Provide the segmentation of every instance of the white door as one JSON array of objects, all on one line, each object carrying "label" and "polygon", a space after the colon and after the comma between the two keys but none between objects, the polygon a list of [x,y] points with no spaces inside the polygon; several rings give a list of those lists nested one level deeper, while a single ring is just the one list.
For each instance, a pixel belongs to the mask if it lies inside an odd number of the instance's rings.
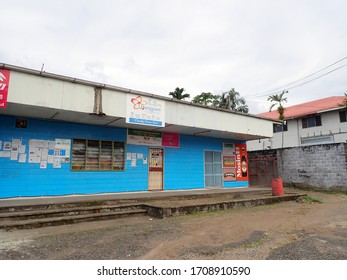
[{"label": "white door", "polygon": [[206,151],[204,152],[205,168],[205,187],[221,187],[223,186],[222,173],[222,157],[221,152],[215,151]]}]

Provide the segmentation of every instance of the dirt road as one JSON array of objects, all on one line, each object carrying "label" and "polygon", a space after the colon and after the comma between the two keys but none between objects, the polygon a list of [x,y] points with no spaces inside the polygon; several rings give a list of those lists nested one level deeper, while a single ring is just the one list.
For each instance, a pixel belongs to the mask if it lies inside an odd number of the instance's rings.
[{"label": "dirt road", "polygon": [[0,231],[0,259],[343,259],[347,260],[347,196],[308,192],[313,197],[319,199],[324,203],[288,202],[278,204],[218,212],[203,213],[162,220],[145,217],[114,220],[80,224],[10,232]]}]

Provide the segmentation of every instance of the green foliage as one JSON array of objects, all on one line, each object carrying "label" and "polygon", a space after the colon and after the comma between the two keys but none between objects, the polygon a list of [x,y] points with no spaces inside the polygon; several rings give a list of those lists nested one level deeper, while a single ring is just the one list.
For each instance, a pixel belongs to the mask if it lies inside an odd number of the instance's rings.
[{"label": "green foliage", "polygon": [[214,95],[210,92],[203,92],[200,94],[194,97],[192,101],[193,103],[207,106],[211,106],[217,108],[225,109],[233,111],[238,112],[248,113],[248,106],[246,103],[245,99],[241,97],[239,93],[234,90],[236,89],[231,89],[231,90],[220,95]]},{"label": "green foliage", "polygon": [[218,102],[216,107],[233,111],[238,112],[248,113],[248,105],[246,105],[246,102],[244,98],[239,95],[238,91],[237,93],[233,87],[230,91],[226,92],[221,95],[216,95]]},{"label": "green foliage", "polygon": [[282,91],[282,93],[280,94],[276,94],[269,96],[267,100],[273,103],[272,104],[270,107],[270,111],[276,106],[277,106],[277,110],[279,114],[279,120],[284,121],[285,118],[284,113],[285,110],[282,104],[287,102],[287,97],[283,97],[285,93],[288,93],[288,91]]},{"label": "green foliage", "polygon": [[207,106],[213,106],[215,104],[216,100],[216,96],[209,92],[202,92],[201,94],[194,97],[192,101],[193,103],[198,104],[204,105]]},{"label": "green foliage", "polygon": [[175,90],[175,91],[169,93],[169,95],[173,97],[175,99],[182,100],[186,98],[190,98],[190,94],[186,93],[184,93],[185,89],[183,88],[179,88],[178,86]]}]

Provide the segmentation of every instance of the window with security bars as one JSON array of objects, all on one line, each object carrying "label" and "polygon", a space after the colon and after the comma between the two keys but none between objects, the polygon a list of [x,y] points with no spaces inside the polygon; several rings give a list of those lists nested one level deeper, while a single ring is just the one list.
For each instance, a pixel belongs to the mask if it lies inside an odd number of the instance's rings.
[{"label": "window with security bars", "polygon": [[121,171],[125,169],[125,147],[124,142],[110,141],[101,140],[79,139],[73,139],[72,148],[71,170],[76,171]]}]

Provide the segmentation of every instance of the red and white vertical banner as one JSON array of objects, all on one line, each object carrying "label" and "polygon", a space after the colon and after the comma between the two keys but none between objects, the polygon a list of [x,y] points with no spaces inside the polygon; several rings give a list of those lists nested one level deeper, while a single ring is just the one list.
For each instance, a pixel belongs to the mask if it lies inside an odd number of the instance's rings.
[{"label": "red and white vertical banner", "polygon": [[239,181],[248,181],[248,165],[247,148],[246,144],[235,144],[236,165],[236,180]]},{"label": "red and white vertical banner", "polygon": [[10,71],[8,70],[0,69],[0,109],[5,108],[6,108],[7,102],[8,91],[10,78]]}]

